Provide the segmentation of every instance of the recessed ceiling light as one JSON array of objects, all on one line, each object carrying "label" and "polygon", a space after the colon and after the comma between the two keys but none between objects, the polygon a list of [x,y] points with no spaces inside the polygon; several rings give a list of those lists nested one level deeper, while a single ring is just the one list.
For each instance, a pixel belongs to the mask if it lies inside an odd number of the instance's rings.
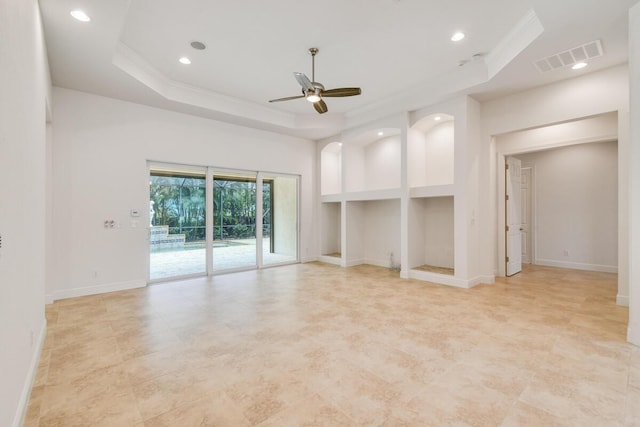
[{"label": "recessed ceiling light", "polygon": [[584,62],[579,62],[575,64],[572,67],[573,70],[578,70],[586,67],[588,64]]},{"label": "recessed ceiling light", "polygon": [[441,116],[438,116],[434,117],[435,122],[436,121],[440,121],[441,120]]},{"label": "recessed ceiling light", "polygon": [[180,63],[186,65],[187,65],[191,64],[191,60],[187,57],[181,57],[179,60]]},{"label": "recessed ceiling light", "polygon": [[380,131],[376,134],[379,136],[383,136],[384,134],[384,132]]},{"label": "recessed ceiling light", "polygon": [[206,45],[203,43],[199,41],[194,41],[190,43],[191,47],[197,50],[202,50],[206,49]]},{"label": "recessed ceiling light", "polygon": [[77,20],[83,22],[88,22],[91,20],[90,18],[84,11],[80,10],[74,10],[70,12],[71,16]]},{"label": "recessed ceiling light", "polygon": [[465,38],[465,34],[461,32],[456,32],[451,38],[452,41],[456,42],[460,41]]}]

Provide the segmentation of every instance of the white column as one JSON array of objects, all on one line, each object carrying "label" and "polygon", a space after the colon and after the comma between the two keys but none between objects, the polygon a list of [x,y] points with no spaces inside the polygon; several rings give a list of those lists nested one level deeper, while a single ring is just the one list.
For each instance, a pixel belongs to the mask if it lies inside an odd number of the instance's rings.
[{"label": "white column", "polygon": [[[263,268],[263,224],[262,220],[263,212],[263,173],[258,171],[256,179],[256,216],[255,220],[256,254],[256,264],[258,269]],[[272,193],[271,197],[273,197]]]},{"label": "white column", "polygon": [[408,143],[410,123],[409,114],[405,113],[401,127],[401,197],[400,201],[401,205],[400,225],[401,234],[400,243],[401,253],[400,259],[401,267],[400,278],[409,278],[409,217],[408,213],[409,199],[408,168]]},{"label": "white column", "polygon": [[[632,120],[630,122],[630,163],[635,166],[630,169],[629,178],[630,204],[629,227],[629,238],[630,242],[629,253],[629,316],[628,341],[640,347],[640,166],[640,120]],[[630,118],[640,117],[640,3],[630,9],[629,16],[629,63],[630,85]]]},{"label": "white column", "polygon": [[213,234],[214,230],[214,179],[213,168],[208,167],[206,171],[205,198],[206,207],[205,212],[205,216],[206,232],[205,236],[206,248],[205,252],[206,260],[206,271],[209,276],[213,275],[213,242],[214,238]]}]

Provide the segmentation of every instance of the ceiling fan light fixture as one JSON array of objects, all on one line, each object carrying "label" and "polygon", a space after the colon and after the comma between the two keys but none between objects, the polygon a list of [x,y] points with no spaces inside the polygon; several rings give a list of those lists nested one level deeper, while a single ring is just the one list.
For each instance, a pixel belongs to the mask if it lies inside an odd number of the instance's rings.
[{"label": "ceiling fan light fixture", "polygon": [[318,88],[316,91],[312,92],[310,91],[307,93],[306,100],[312,103],[315,103],[321,100],[321,99]]}]

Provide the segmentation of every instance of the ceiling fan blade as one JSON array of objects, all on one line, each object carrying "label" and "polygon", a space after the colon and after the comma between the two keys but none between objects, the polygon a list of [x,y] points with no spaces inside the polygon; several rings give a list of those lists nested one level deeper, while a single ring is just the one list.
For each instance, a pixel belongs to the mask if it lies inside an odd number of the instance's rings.
[{"label": "ceiling fan blade", "polygon": [[270,102],[278,102],[291,100],[296,99],[304,98],[306,96],[304,95],[297,95],[299,96],[295,96],[280,98],[267,101]]},{"label": "ceiling fan blade", "polygon": [[308,91],[314,91],[314,87],[313,87],[312,83],[304,73],[296,72],[294,72],[294,76],[305,92]]},{"label": "ceiling fan blade", "polygon": [[361,88],[355,87],[349,88],[339,88],[326,90],[322,91],[322,97],[344,97],[360,95],[361,93]]},{"label": "ceiling fan blade", "polygon": [[320,101],[313,103],[313,105],[317,112],[321,114],[326,113],[328,110],[328,108],[325,102],[321,99]]}]

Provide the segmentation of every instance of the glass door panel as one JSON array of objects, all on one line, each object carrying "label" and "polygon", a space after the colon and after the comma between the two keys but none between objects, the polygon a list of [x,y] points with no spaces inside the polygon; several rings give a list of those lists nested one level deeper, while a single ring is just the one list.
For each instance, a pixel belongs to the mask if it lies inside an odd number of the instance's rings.
[{"label": "glass door panel", "polygon": [[295,262],[298,260],[298,178],[290,176],[272,176],[263,176],[263,237],[262,241],[263,265],[270,265]]},{"label": "glass door panel", "polygon": [[150,271],[149,277],[151,281],[202,274],[206,274],[205,234],[206,230],[206,175],[201,173],[161,170],[151,168],[150,175]]},{"label": "glass door panel", "polygon": [[214,174],[213,183],[214,212],[213,219],[213,271],[215,272],[256,267],[256,175],[220,174]]}]

